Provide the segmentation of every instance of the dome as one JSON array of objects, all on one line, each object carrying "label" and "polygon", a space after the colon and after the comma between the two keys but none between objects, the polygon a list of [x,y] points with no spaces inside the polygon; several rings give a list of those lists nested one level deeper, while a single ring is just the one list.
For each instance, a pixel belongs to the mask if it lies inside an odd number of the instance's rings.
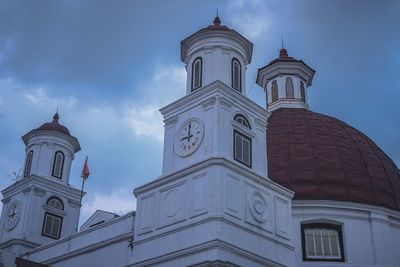
[{"label": "dome", "polygon": [[282,108],[273,111],[268,121],[267,138],[268,175],[274,181],[294,191],[294,200],[330,200],[354,202],[380,206],[400,211],[400,171],[393,161],[370,139],[364,134],[340,120],[329,116],[298,108]]},{"label": "dome", "polygon": [[67,135],[71,135],[70,134],[69,130],[58,122],[59,118],[59,116],[57,112],[53,117],[53,121],[51,122],[45,123],[36,129],[36,130],[51,131],[57,131],[63,133]]}]

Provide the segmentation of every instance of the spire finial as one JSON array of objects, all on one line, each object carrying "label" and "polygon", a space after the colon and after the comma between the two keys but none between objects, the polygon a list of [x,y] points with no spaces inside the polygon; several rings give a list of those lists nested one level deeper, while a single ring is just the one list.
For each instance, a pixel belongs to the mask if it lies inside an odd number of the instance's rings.
[{"label": "spire finial", "polygon": [[218,9],[217,7],[217,12],[216,17],[215,17],[213,22],[214,26],[220,26],[221,25],[221,21],[218,15]]},{"label": "spire finial", "polygon": [[279,53],[279,57],[281,58],[284,57],[288,57],[288,55],[287,51],[284,47],[284,44],[283,37],[281,34],[281,48]]},{"label": "spire finial", "polygon": [[53,116],[53,122],[57,122],[58,124],[59,116],[59,106],[57,106],[56,112]]},{"label": "spire finial", "polygon": [[283,50],[284,46],[283,35],[281,35],[281,47]]}]

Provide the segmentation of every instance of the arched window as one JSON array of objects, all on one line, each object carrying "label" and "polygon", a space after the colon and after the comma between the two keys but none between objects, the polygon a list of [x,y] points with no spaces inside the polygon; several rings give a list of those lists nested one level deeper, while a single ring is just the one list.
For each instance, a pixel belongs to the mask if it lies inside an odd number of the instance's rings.
[{"label": "arched window", "polygon": [[233,59],[232,60],[231,70],[232,80],[232,87],[240,92],[241,92],[241,82],[242,84],[241,77],[241,65],[239,61],[235,58]]},{"label": "arched window", "polygon": [[248,128],[251,129],[250,125],[247,119],[242,115],[239,114],[235,116],[234,119],[235,121]]},{"label": "arched window", "polygon": [[274,102],[278,100],[278,88],[277,81],[275,80],[273,80],[271,88],[272,100],[272,102]]},{"label": "arched window", "polygon": [[304,84],[301,80],[300,84],[300,88],[301,100],[305,103],[306,103],[305,88]]},{"label": "arched window", "polygon": [[[252,164],[252,142],[251,138],[241,132],[234,130],[234,136],[233,134],[234,140],[233,155],[235,160],[251,168]],[[246,127],[250,129],[250,125],[247,119],[242,115],[239,114],[234,117],[235,121]]]},{"label": "arched window", "polygon": [[63,210],[64,208],[63,204],[61,200],[55,197],[51,197],[53,198],[49,198],[47,202],[47,205],[54,208],[58,209]]},{"label": "arched window", "polygon": [[61,151],[57,151],[55,154],[54,158],[52,174],[53,177],[60,178],[61,180],[62,176],[64,160],[64,153]]},{"label": "arched window", "polygon": [[[63,217],[49,212],[45,212],[44,220],[43,225],[42,231],[42,235],[55,239],[59,239],[61,234],[62,225]],[[61,212],[64,208],[63,204],[61,200],[55,197],[51,197],[53,198],[49,198],[46,204],[48,206],[58,210]],[[59,212],[54,210],[56,214],[57,213]]]},{"label": "arched window", "polygon": [[302,224],[301,227],[302,247],[303,253],[303,261],[333,261],[344,262],[344,253],[343,244],[342,229],[341,225],[330,224],[324,223],[312,223],[308,224]]},{"label": "arched window", "polygon": [[287,76],[285,85],[286,89],[286,98],[294,98],[294,89],[293,82],[291,77],[288,77]]},{"label": "arched window", "polygon": [[195,59],[192,64],[192,91],[201,87],[202,85],[202,59],[203,58],[199,57]]},{"label": "arched window", "polygon": [[24,177],[26,177],[30,175],[32,164],[33,155],[33,151],[29,151],[29,153],[27,155],[25,165],[24,173]]}]

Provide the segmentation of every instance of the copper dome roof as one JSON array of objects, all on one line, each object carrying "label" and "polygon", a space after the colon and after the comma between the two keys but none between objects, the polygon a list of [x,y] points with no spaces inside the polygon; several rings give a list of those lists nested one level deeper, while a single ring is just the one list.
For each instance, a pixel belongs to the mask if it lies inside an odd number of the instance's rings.
[{"label": "copper dome roof", "polygon": [[57,112],[53,117],[53,120],[54,121],[45,123],[36,129],[36,130],[51,131],[57,131],[63,133],[67,135],[71,135],[70,134],[69,130],[58,122],[59,118],[59,116]]},{"label": "copper dome roof", "polygon": [[393,161],[370,139],[358,130],[335,118],[303,109],[295,109],[284,108],[273,111],[268,121],[267,139],[268,149],[268,174],[271,179],[295,192],[294,200],[328,200],[347,201],[381,206],[400,211],[400,171]]}]

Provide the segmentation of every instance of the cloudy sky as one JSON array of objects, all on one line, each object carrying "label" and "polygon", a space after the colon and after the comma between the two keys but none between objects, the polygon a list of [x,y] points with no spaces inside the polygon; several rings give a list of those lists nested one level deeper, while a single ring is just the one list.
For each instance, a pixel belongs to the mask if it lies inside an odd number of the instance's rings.
[{"label": "cloudy sky", "polygon": [[400,6],[400,1],[320,1],[316,0],[294,1],[263,0],[207,1],[116,1],[88,0],[64,1],[42,0],[34,1],[0,0],[0,187],[4,188],[14,182],[12,172],[18,172],[24,164],[24,146],[20,136],[48,121],[59,106],[61,121],[80,142],[82,150],[76,155],[70,181],[73,186],[80,188],[80,173],[85,156],[88,155],[91,174],[85,188],[88,193],[83,202],[83,221],[97,208],[122,213],[135,207],[132,191],[135,187],[158,177],[161,173],[163,125],[158,109],[185,95],[185,66],[180,60],[180,41],[194,32],[210,24],[218,8],[222,24],[235,29],[254,43],[253,61],[247,70],[248,97],[265,107],[265,97],[261,88],[254,84],[257,69],[277,57],[282,37],[290,55],[303,60],[317,71],[309,95],[311,109],[340,119],[366,133],[400,166]]}]

